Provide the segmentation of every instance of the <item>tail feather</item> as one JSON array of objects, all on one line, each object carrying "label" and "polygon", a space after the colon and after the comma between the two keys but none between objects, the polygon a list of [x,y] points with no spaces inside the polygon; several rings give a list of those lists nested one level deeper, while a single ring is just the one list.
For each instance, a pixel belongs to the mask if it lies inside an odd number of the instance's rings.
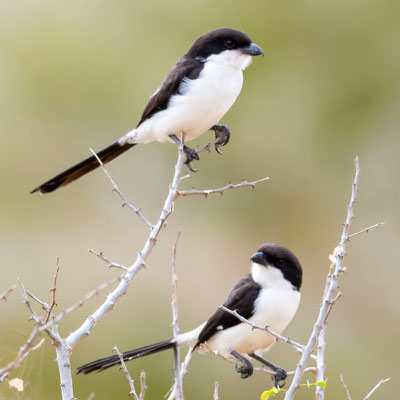
[{"label": "tail feather", "polygon": [[[122,353],[123,359],[124,361],[128,361],[145,356],[169,349],[174,348],[175,344],[171,339],[156,343],[132,350]],[[115,365],[120,364],[120,358],[116,355],[107,357],[96,360],[84,365],[77,368],[76,373],[82,373],[86,374],[97,370],[102,371]]]},{"label": "tail feather", "polygon": [[[100,166],[96,157],[93,155],[54,177],[30,192],[31,194],[40,191],[41,194],[52,192],[60,187],[65,186]],[[104,165],[109,162],[136,144],[127,143],[120,145],[117,141],[99,152],[98,151],[97,155]]]}]

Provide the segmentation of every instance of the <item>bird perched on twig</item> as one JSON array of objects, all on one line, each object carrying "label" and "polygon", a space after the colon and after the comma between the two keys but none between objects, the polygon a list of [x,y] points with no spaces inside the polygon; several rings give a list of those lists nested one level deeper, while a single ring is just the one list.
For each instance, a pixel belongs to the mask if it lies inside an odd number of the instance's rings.
[{"label": "bird perched on twig", "polygon": [[[234,310],[253,324],[267,326],[276,333],[280,334],[286,327],[292,319],[296,312],[300,301],[300,289],[302,282],[302,268],[296,256],[288,249],[277,244],[266,243],[261,246],[251,258],[251,272],[239,281],[234,287],[223,305],[230,310]],[[215,351],[227,357],[232,357],[240,361],[243,366],[235,367],[243,379],[253,375],[253,366],[249,359],[252,358],[272,368],[276,373],[273,377],[275,385],[282,385],[286,377],[286,371],[261,357],[262,353],[270,349],[277,339],[263,330],[253,330],[251,326],[222,309],[218,309],[208,320],[191,331],[180,334],[173,338],[121,353],[125,362],[179,346],[193,347],[201,352]],[[86,374],[96,370],[101,371],[115,365],[120,364],[120,357],[114,355],[91,362],[78,368],[76,372]]]},{"label": "bird perched on twig", "polygon": [[[251,57],[263,54],[262,49],[251,41],[248,35],[242,31],[229,28],[222,28],[205,33],[196,40],[189,50],[172,68],[160,86],[150,98],[137,127],[109,146],[98,152],[97,155],[104,165],[137,144],[142,144],[156,141],[161,142],[171,141],[180,144],[183,135],[186,141],[194,139],[208,130],[214,130],[216,138],[215,147],[218,152],[218,148],[227,144],[230,136],[230,130],[228,126],[217,124],[234,103],[242,88],[243,78],[242,71],[251,63]],[[97,168],[100,164],[95,156],[91,156],[37,187],[32,192],[48,193],[68,184]],[[190,161],[200,159],[196,151],[184,146],[188,166],[193,172]]]}]

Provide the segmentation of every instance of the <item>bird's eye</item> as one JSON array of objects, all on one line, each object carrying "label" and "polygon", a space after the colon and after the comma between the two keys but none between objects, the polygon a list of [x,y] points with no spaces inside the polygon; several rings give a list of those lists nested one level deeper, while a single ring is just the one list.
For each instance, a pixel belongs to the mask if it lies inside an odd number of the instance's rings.
[{"label": "bird's eye", "polygon": [[226,40],[225,42],[225,46],[227,49],[231,49],[233,48],[235,44],[234,41],[230,40]]},{"label": "bird's eye", "polygon": [[285,264],[285,260],[283,259],[279,259],[277,260],[277,264],[279,267],[283,267]]}]

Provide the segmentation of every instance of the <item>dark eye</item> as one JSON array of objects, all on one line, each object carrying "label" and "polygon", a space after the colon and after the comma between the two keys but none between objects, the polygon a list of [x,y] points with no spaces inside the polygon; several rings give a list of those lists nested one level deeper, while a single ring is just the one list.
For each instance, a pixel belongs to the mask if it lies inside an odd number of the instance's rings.
[{"label": "dark eye", "polygon": [[232,49],[235,45],[234,41],[228,39],[228,40],[225,41],[225,47],[228,49]]},{"label": "dark eye", "polygon": [[283,259],[278,259],[277,262],[277,266],[282,267],[285,265],[285,260]]}]

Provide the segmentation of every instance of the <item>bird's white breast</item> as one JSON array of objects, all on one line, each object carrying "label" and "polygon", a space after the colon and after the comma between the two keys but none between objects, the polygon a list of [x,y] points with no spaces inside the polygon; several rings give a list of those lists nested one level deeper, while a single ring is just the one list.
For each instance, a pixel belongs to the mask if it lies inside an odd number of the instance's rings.
[{"label": "bird's white breast", "polygon": [[251,57],[231,51],[211,56],[207,59],[201,72],[197,79],[186,79],[181,83],[180,94],[173,95],[166,109],[155,114],[150,119],[146,120],[136,129],[124,136],[128,141],[136,143],[146,143],[154,141],[159,141],[163,142],[169,140],[169,135],[175,134],[179,139],[183,131],[186,135],[186,140],[191,140],[208,130],[219,121],[234,103],[242,88],[243,78],[242,70],[249,64]]}]

